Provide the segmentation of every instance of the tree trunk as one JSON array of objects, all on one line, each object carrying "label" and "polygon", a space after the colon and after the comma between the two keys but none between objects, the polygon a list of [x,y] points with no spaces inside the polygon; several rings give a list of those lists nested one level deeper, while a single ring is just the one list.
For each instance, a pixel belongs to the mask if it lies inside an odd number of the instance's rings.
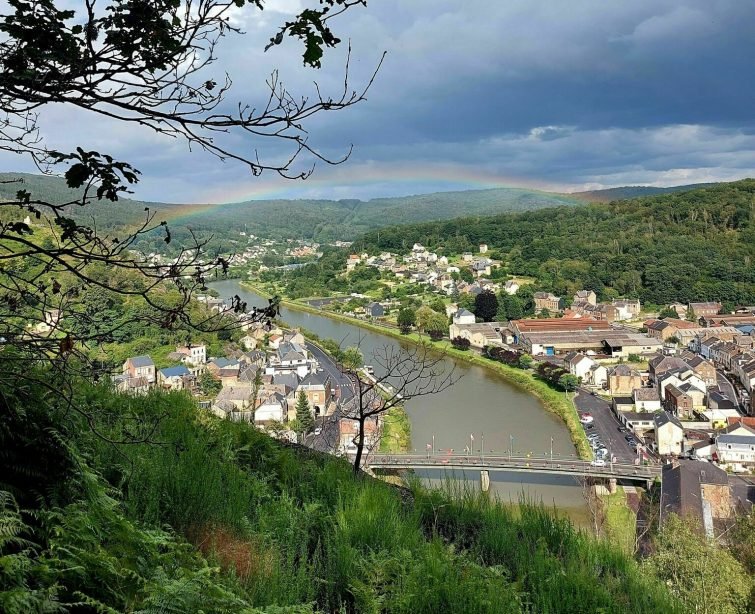
[{"label": "tree trunk", "polygon": [[357,450],[354,462],[354,474],[358,475],[360,471],[365,439],[364,435],[365,431],[365,418],[361,417],[358,422],[359,426],[356,443]]}]

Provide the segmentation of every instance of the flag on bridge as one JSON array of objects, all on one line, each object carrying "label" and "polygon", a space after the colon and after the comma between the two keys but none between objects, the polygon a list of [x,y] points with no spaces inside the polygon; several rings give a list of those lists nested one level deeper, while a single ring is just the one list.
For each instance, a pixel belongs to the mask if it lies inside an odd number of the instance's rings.
[{"label": "flag on bridge", "polygon": [[426,444],[426,449],[429,450],[433,449],[432,448],[432,445],[429,443]]}]

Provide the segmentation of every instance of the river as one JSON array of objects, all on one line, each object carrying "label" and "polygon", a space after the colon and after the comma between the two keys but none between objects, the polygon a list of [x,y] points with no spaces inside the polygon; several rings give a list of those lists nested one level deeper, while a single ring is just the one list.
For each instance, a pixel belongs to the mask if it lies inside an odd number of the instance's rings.
[{"label": "river", "polygon": [[[472,435],[474,448],[478,451],[483,441],[486,453],[501,453],[513,446],[514,453],[550,454],[551,438],[554,456],[577,456],[565,425],[559,418],[545,409],[536,398],[512,385],[499,375],[486,369],[447,357],[447,368],[453,368],[460,378],[452,387],[437,395],[412,399],[407,402],[405,408],[411,423],[412,448],[422,454],[434,438],[436,450],[453,449],[458,452],[469,446]],[[580,524],[585,520],[587,512],[581,489],[570,477],[514,473],[491,472],[491,490],[504,501],[516,501],[522,496],[558,507]],[[289,326],[306,328],[323,338],[335,339],[345,347],[359,344],[368,365],[372,354],[377,349],[401,344],[395,338],[371,332],[351,324],[304,312],[281,307],[281,317]],[[238,295],[251,306],[268,304],[266,300],[240,285],[236,279],[209,283],[222,299]],[[426,474],[433,482],[443,477],[439,471]],[[474,471],[468,477],[478,482],[480,475]]]}]

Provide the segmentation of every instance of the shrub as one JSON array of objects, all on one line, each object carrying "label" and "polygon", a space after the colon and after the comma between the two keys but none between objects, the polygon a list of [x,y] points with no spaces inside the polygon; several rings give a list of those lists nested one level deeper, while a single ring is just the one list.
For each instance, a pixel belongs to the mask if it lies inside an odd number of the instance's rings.
[{"label": "shrub", "polygon": [[469,350],[471,344],[469,340],[465,338],[460,337],[456,337],[451,340],[452,346],[458,350],[465,351]]}]

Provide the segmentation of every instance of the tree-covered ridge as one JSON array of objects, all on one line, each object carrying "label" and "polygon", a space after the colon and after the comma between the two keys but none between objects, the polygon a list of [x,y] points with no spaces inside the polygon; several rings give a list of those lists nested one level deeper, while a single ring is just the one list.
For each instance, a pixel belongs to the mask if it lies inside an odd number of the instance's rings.
[{"label": "tree-covered ridge", "polygon": [[357,243],[360,248],[404,252],[416,241],[449,254],[476,249],[478,243],[487,243],[504,261],[509,273],[535,277],[541,286],[566,295],[575,289],[593,288],[601,298],[623,295],[658,304],[675,301],[718,300],[728,303],[755,304],[755,180],[747,179],[691,191],[574,208],[565,208],[393,227],[370,233]]},{"label": "tree-covered ridge", "polygon": [[[91,223],[94,219],[98,228],[105,231],[135,227],[143,223],[146,215],[145,206],[155,211],[159,210],[162,217],[171,217],[171,210],[180,206],[161,203],[149,203],[127,198],[120,198],[115,202],[95,199],[85,207],[78,205],[70,205],[65,212],[81,224]],[[81,200],[84,193],[83,188],[68,188],[64,179],[57,177],[24,173],[5,173],[0,173],[0,201],[14,201],[18,190],[27,190],[35,200],[45,201],[57,205]],[[26,213],[18,211],[15,215],[23,217]],[[8,216],[10,211],[3,211],[4,215]]]},{"label": "tree-covered ridge", "polygon": [[645,197],[678,192],[684,192],[706,187],[711,187],[717,185],[716,183],[702,183],[698,184],[693,184],[669,187],[640,186],[623,186],[612,188],[579,192],[575,192],[570,195],[589,202],[611,202],[616,200]]},{"label": "tree-covered ridge", "polygon": [[[281,239],[298,238],[322,241],[351,240],[370,230],[400,223],[447,219],[467,215],[489,215],[507,211],[519,211],[566,205],[583,204],[580,199],[572,196],[519,188],[499,188],[495,189],[436,193],[390,198],[380,198],[367,201],[314,199],[288,200],[253,200],[215,206],[178,204],[122,199],[115,203],[95,202],[85,209],[72,207],[70,213],[75,218],[83,216],[89,221],[93,215],[99,227],[107,229],[142,222],[146,205],[160,217],[172,223],[177,245],[181,243],[181,237],[189,228],[201,233],[210,233],[220,241],[238,238],[239,229],[260,236]],[[23,177],[24,183],[0,184],[0,198],[12,198],[18,189],[26,189],[38,198],[57,203],[63,203],[81,197],[81,191],[68,188],[62,178],[20,173],[0,173],[0,181]],[[162,249],[161,236],[156,236],[154,247]]]}]

